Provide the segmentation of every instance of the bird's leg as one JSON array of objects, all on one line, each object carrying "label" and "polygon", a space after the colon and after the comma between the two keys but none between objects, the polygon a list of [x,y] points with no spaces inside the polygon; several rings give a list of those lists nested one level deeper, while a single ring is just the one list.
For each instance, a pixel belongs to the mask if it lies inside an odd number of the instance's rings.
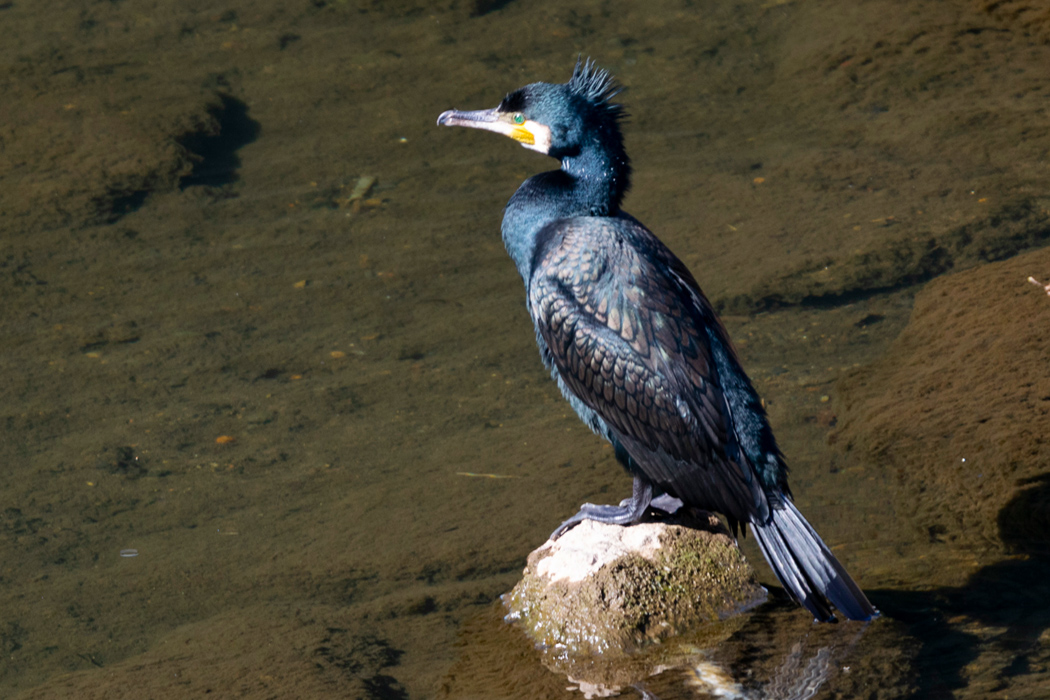
[{"label": "bird's leg", "polygon": [[626,525],[636,522],[641,519],[652,499],[653,490],[652,485],[640,478],[635,476],[633,484],[633,490],[631,498],[622,501],[619,506],[605,505],[598,505],[587,503],[582,505],[579,512],[561,524],[550,536],[550,540],[556,540],[567,531],[583,520],[592,520],[607,524]]}]

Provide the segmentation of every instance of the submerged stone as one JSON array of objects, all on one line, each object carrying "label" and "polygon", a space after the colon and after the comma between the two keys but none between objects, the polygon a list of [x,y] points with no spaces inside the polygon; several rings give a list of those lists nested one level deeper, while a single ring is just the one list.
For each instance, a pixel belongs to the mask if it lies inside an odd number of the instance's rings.
[{"label": "submerged stone", "polygon": [[523,579],[503,598],[510,610],[509,619],[516,620],[537,644],[558,651],[561,658],[630,654],[669,637],[705,630],[715,639],[730,635],[732,628],[719,623],[766,600],[766,594],[728,532],[714,516],[704,514],[706,519],[690,527],[666,523],[643,523],[627,527],[584,521],[553,542],[549,541],[529,555]]},{"label": "submerged stone", "polygon": [[[909,324],[879,360],[842,378],[837,385],[838,428],[832,438],[850,458],[852,479],[889,478],[894,488],[893,501],[898,512],[907,513],[906,527],[925,533],[930,542],[948,543],[953,551],[981,551],[998,545],[1019,554],[1039,554],[1050,549],[1050,532],[1040,524],[1050,518],[1026,493],[1044,477],[1050,464],[1050,299],[1041,288],[1050,274],[1050,248],[1043,249],[934,280],[916,296]],[[942,577],[937,583],[956,585],[972,570],[947,563],[930,569]],[[874,564],[877,575],[900,575],[899,563]]]}]

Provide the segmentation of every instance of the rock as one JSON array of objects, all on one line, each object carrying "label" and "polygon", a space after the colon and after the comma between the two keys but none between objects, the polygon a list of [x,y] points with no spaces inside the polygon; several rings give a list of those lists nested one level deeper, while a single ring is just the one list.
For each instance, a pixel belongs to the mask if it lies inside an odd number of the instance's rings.
[{"label": "rock", "polygon": [[[895,508],[913,512],[923,537],[968,548],[993,548],[1000,539],[1011,545],[1019,539],[1050,539],[1036,527],[1022,536],[1023,526],[1016,522],[1003,522],[1006,506],[1025,488],[1047,471],[1050,460],[1050,377],[1047,360],[1050,355],[1050,299],[1040,287],[1050,279],[1050,249],[1044,249],[937,279],[917,294],[909,325],[880,360],[845,377],[838,385],[839,427],[833,438],[861,470],[890,475],[896,480]],[[1033,524],[1031,510],[1022,517]],[[1041,281],[1037,286],[1027,280],[1030,276]]]},{"label": "rock", "polygon": [[[554,542],[549,541],[529,555],[523,579],[504,599],[511,611],[507,618],[518,621],[534,641],[563,657],[629,654],[674,635],[695,631],[707,623],[722,621],[765,600],[766,594],[733,540],[717,518],[707,514],[691,527],[663,522],[643,523],[627,527],[584,521]],[[713,625],[710,633],[718,636],[721,625]]]}]

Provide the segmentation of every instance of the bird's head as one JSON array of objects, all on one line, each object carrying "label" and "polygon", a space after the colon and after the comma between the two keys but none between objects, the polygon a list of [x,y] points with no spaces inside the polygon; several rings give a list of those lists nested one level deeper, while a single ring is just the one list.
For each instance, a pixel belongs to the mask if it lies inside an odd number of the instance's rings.
[{"label": "bird's head", "polygon": [[508,136],[527,148],[560,159],[577,155],[590,139],[598,139],[608,148],[622,150],[622,137],[618,125],[625,115],[622,106],[609,102],[620,90],[610,75],[604,70],[597,68],[592,61],[579,59],[571,78],[566,84],[532,83],[509,94],[493,109],[471,111],[449,110],[439,116],[438,125],[470,127],[487,130]]}]

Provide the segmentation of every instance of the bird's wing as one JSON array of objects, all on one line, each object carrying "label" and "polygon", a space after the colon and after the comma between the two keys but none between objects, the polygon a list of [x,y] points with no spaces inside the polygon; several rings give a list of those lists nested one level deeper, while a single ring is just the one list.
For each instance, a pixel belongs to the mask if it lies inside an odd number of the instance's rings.
[{"label": "bird's wing", "polygon": [[741,520],[756,509],[764,511],[764,495],[750,466],[737,450],[727,405],[715,373],[705,328],[719,322],[682,264],[645,227],[624,219],[590,217],[558,221],[538,252],[529,286],[529,309],[565,385],[604,420],[648,479],[692,505],[719,511]]}]

